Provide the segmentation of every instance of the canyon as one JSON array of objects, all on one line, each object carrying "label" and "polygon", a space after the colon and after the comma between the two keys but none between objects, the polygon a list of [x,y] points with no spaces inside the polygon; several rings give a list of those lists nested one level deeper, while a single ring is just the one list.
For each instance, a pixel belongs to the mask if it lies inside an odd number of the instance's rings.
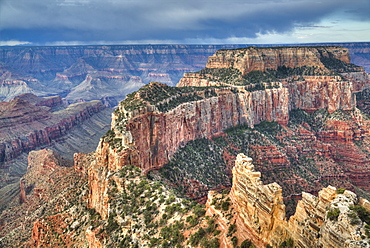
[{"label": "canyon", "polygon": [[[128,94],[153,81],[158,81],[174,87],[182,77],[184,73],[198,71],[204,68],[209,56],[213,55],[218,50],[244,47],[247,45],[132,45],[120,46],[66,46],[44,47],[0,47],[0,100],[10,101],[14,96],[23,93],[31,93],[41,96],[59,95],[70,103],[74,103],[79,101],[100,100],[107,106],[116,106]],[[370,72],[369,43],[345,43],[341,44],[327,44],[331,45],[340,45],[348,48],[353,63],[364,67],[366,71]]]},{"label": "canyon", "polygon": [[19,189],[19,179],[26,173],[27,167],[27,156],[30,151],[46,147],[51,148],[59,153],[66,159],[73,160],[73,153],[82,151],[89,152],[94,150],[99,139],[105,132],[109,125],[109,117],[111,110],[107,108],[98,100],[88,102],[84,102],[68,105],[64,104],[60,96],[42,97],[38,97],[30,93],[26,93],[17,96],[12,100],[8,102],[0,102],[0,187],[1,201],[0,199],[1,210],[5,209],[12,198],[16,197],[16,193]]},{"label": "canyon", "polygon": [[[252,127],[264,120],[269,121],[275,121],[283,125],[288,123],[289,116],[288,111],[292,109],[301,109],[311,112],[327,107],[329,114],[337,110],[351,110],[356,106],[353,98],[354,86],[351,81],[341,80],[340,76],[307,76],[301,81],[288,82],[284,81],[275,83],[273,87],[262,90],[251,90],[250,85],[216,89],[209,92],[201,90],[191,97],[205,98],[201,101],[189,101],[177,106],[175,102],[181,102],[183,97],[190,97],[189,95],[179,93],[172,96],[166,95],[170,90],[165,85],[155,84],[150,84],[138,91],[132,98],[128,98],[120,104],[113,117],[113,122],[115,137],[122,140],[123,147],[138,146],[137,151],[145,151],[149,154],[140,154],[141,162],[129,161],[145,169],[160,167],[166,162],[166,158],[171,157],[174,152],[170,149],[197,138],[204,138],[230,127],[243,124]],[[190,79],[187,73],[180,81],[177,87],[204,87],[219,84],[218,79],[214,78],[209,74],[195,78],[192,73]],[[221,69],[230,64],[237,68],[245,67],[244,62],[249,59],[240,59],[240,63],[236,61],[225,63],[228,65],[219,65]],[[228,51],[232,58],[240,58],[242,50]],[[207,62],[207,68],[215,68],[214,62],[218,53]],[[282,50],[305,50],[315,57],[314,49],[301,48],[287,49]],[[251,48],[251,50],[260,50],[265,60],[270,59],[264,53],[269,48],[257,49]],[[132,103],[140,104],[137,110],[130,111],[125,109],[133,108]],[[164,99],[157,101],[150,96],[157,94]],[[163,107],[174,103],[170,110],[160,111]],[[207,83],[199,83],[199,77],[207,78]],[[348,51],[344,57],[342,62],[349,61]],[[324,71],[328,69],[320,62],[317,67],[322,67]],[[362,68],[357,68],[359,74],[365,74]],[[224,62],[225,58],[222,53],[219,60]],[[158,154],[158,151],[166,151],[168,154]],[[226,83],[229,87],[231,83],[223,81],[221,85]],[[153,161],[152,156],[161,162]],[[246,56],[256,57],[253,54]],[[331,50],[326,48],[322,50]]]},{"label": "canyon", "polygon": [[[128,95],[113,112],[111,128],[101,139],[96,151],[88,154],[76,153],[73,168],[51,151],[44,150],[29,153],[28,173],[19,181],[19,199],[13,199],[12,208],[4,211],[0,217],[2,244],[10,246],[54,246],[107,247],[119,244],[125,247],[151,247],[185,245],[192,247],[233,247],[251,242],[257,247],[273,246],[298,247],[369,247],[369,228],[370,204],[366,199],[369,195],[369,136],[370,120],[365,111],[370,100],[365,93],[370,84],[369,76],[362,67],[351,64],[348,49],[341,47],[310,47],[250,48],[222,50],[211,56],[205,68],[196,73],[185,74],[176,87],[158,83],[151,83]],[[183,187],[180,192],[206,204],[205,207],[182,199],[170,191],[171,186]],[[40,101],[32,97],[34,105],[29,110],[47,118],[47,110],[37,105]],[[20,109],[25,100],[18,98],[6,104]],[[43,176],[39,182],[34,181],[35,173]],[[178,162],[182,152],[186,166]],[[286,204],[292,200],[298,201],[297,206]],[[18,226],[25,218],[28,226]],[[228,176],[233,178],[231,185]]]}]

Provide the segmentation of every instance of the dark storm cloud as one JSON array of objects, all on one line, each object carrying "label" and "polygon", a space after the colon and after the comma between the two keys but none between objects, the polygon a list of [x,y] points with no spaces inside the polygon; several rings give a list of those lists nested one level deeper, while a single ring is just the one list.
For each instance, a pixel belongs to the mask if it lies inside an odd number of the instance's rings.
[{"label": "dark storm cloud", "polygon": [[293,0],[212,0],[176,0],[112,0],[108,1],[104,0],[0,0],[0,40],[12,39],[25,40],[33,42],[74,41],[96,41],[103,40],[108,41],[169,40],[182,41],[187,39],[204,38],[212,38],[221,39],[231,37],[254,37],[258,34],[273,32],[281,33],[290,31],[294,27],[298,25],[306,26],[313,25],[326,16],[337,13],[342,13],[350,18],[362,21],[370,19],[370,4],[368,0],[324,0],[320,1],[308,0],[297,1]]}]

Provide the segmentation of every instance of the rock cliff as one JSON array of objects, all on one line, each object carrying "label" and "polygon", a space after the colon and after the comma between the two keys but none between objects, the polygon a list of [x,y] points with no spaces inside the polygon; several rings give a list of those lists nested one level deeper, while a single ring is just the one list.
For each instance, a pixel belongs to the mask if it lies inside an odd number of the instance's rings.
[{"label": "rock cliff", "polygon": [[21,94],[14,97],[14,99],[20,99],[28,102],[33,105],[38,106],[44,106],[48,107],[53,108],[63,105],[63,103],[62,99],[59,95],[55,96],[45,97],[37,97],[36,95],[29,93],[24,93],[26,94]]},{"label": "rock cliff", "polygon": [[79,151],[90,152],[94,150],[102,134],[104,134],[109,125],[108,120],[110,112],[100,101],[79,103],[65,107],[59,96],[42,98],[31,94],[18,95],[13,101],[0,103],[0,166],[1,170],[0,177],[0,202],[2,211],[15,196],[14,193],[19,186],[19,178],[23,176],[26,172],[27,166],[27,156],[28,152],[41,147],[46,147],[51,148],[59,152],[65,158],[72,160],[74,152]]},{"label": "rock cliff", "polygon": [[[28,159],[28,167],[27,172],[20,180],[21,184],[20,191],[21,201],[15,199],[10,204],[9,209],[3,211],[0,217],[0,236],[2,237],[0,244],[5,247],[32,247],[30,242],[32,229],[38,229],[41,236],[45,235],[47,230],[41,228],[41,223],[39,220],[42,216],[60,212],[77,200],[70,197],[77,197],[71,193],[71,189],[75,189],[84,185],[84,179],[76,174],[73,169],[71,162],[61,158],[60,156],[51,150],[44,149],[30,152]],[[46,244],[39,240],[39,245]]]},{"label": "rock cliff", "polygon": [[[245,124],[253,127],[256,124],[264,120],[273,121],[283,124],[287,124],[288,116],[288,91],[284,88],[250,92],[242,87],[238,88],[202,89],[192,93],[180,92],[183,90],[156,83],[152,83],[132,95],[132,99],[123,101],[113,115],[113,120],[112,124],[114,139],[122,139],[114,141],[122,143],[118,146],[127,151],[128,163],[137,165],[145,170],[159,168],[170,159],[178,147],[185,144],[191,140],[208,137],[229,127]],[[179,92],[158,102],[149,97],[155,90],[157,94],[167,93],[174,90]],[[142,105],[138,110],[128,111],[134,101],[141,101]],[[199,100],[193,101],[192,97]],[[153,102],[148,102],[150,98]]]},{"label": "rock cliff", "polygon": [[[250,50],[266,60],[268,64],[258,68],[272,71],[278,67],[283,76],[276,82],[260,82],[250,77],[242,78],[239,69],[227,71],[229,77],[219,74],[207,75],[214,84],[223,85],[229,79],[234,83],[216,87],[198,87],[202,85],[184,85],[180,82],[177,88],[157,83],[152,83],[129,95],[118,107],[112,116],[112,128],[103,138],[98,148],[97,159],[104,169],[95,169],[90,176],[101,180],[91,188],[102,187],[102,190],[91,190],[91,207],[97,208],[103,216],[107,216],[103,209],[107,201],[107,187],[104,187],[105,177],[109,170],[116,171],[126,164],[132,164],[142,168],[144,173],[161,167],[172,159],[176,151],[192,140],[211,137],[228,128],[239,125],[246,125],[252,128],[263,121],[275,121],[286,127],[289,120],[289,110],[302,109],[309,113],[326,108],[329,114],[339,111],[351,111],[355,106],[353,82],[336,73],[346,71],[359,71],[350,73],[364,74],[363,69],[347,63],[349,58],[347,49],[336,47],[330,48],[252,48],[220,51],[220,61],[226,61],[225,57],[232,57],[235,61],[222,64],[217,63],[211,58],[209,64],[220,67],[232,64],[240,68],[248,68],[244,63],[248,58]],[[299,145],[293,149],[288,148],[293,144],[277,149],[271,141],[269,145],[255,145],[249,146],[256,154],[261,153],[260,164],[268,156],[274,169],[266,169],[272,171],[281,168],[292,169],[290,162],[303,163],[293,153],[297,151],[307,154],[304,146]],[[348,132],[330,131],[333,121],[327,120],[318,133],[319,140],[324,141],[333,134],[338,140],[342,140],[342,133],[353,142],[367,137],[367,122],[361,121],[362,115],[353,113],[356,125],[350,128]],[[317,144],[317,150],[327,149],[338,164],[342,155],[340,145]],[[318,69],[321,75],[306,76],[304,62],[300,62],[299,55],[304,60],[306,55],[314,57],[312,66]],[[320,188],[321,184],[309,186],[303,179],[299,184],[310,190]],[[348,166],[343,166],[344,171],[353,171],[352,179],[360,176]],[[208,186],[195,181],[191,185],[207,190]],[[309,130],[302,129],[302,137],[313,135]],[[304,71],[291,71],[287,66],[300,66],[290,69],[304,68]],[[368,85],[368,77],[364,76],[363,85]],[[271,67],[273,63],[282,63],[281,66]],[[283,62],[277,61],[279,51]],[[360,160],[360,164],[366,163],[366,159]],[[268,56],[276,58],[269,62]],[[286,133],[295,132],[286,128]],[[241,78],[243,84],[236,83]],[[291,194],[297,194],[296,190],[292,190]],[[353,179],[352,183],[362,180]],[[359,132],[354,130],[360,126]],[[216,73],[226,73],[221,70]],[[278,138],[281,143],[284,138]],[[333,155],[335,151],[340,156]],[[358,187],[362,183],[355,183]],[[289,158],[286,154],[294,156]],[[106,192],[102,194],[93,192]]]},{"label": "rock cliff", "polygon": [[298,47],[262,48],[251,47],[247,48],[230,50],[220,50],[216,52],[216,54],[210,57],[205,68],[228,68],[232,67],[239,70],[244,75],[254,71],[259,71],[276,70],[280,67],[298,68],[301,67],[315,67],[319,70],[328,72],[325,63],[327,59],[332,59],[335,61],[340,61],[346,63],[350,63],[348,49],[341,47]]},{"label": "rock cliff", "polygon": [[[171,159],[178,148],[185,145],[188,141],[201,138],[207,138],[230,127],[244,124],[252,127],[262,121],[276,121],[284,126],[288,124],[288,110],[302,109],[309,113],[326,108],[329,113],[352,110],[356,103],[353,93],[369,84],[369,80],[362,68],[349,64],[349,57],[347,49],[336,47],[303,48],[297,47],[287,48],[251,48],[231,50],[223,50],[215,54],[219,61],[230,61],[223,64],[214,62],[215,58],[210,58],[206,70],[206,74],[198,73],[198,77],[204,77],[215,85],[229,85],[222,87],[199,87],[198,81],[185,76],[176,88],[152,82],[135,93],[129,95],[126,100],[121,103],[113,115],[112,129],[104,139],[113,149],[122,154],[123,164],[134,164],[147,171],[160,168]],[[272,70],[278,69],[284,77],[273,77],[278,81],[268,83],[271,77],[262,82],[250,77],[242,78],[243,73],[251,73],[251,69]],[[306,55],[310,59],[312,66],[319,70],[319,75],[308,76],[303,73],[311,71],[291,71],[298,68],[306,68],[305,64]],[[343,70],[360,72],[351,72],[351,80],[356,75],[362,75],[359,80],[353,82],[336,73]],[[261,67],[248,69],[249,58],[259,57]],[[319,135],[324,140],[325,133],[329,136],[328,125]],[[366,135],[366,127],[353,135]],[[280,154],[279,162],[288,161]],[[232,70],[224,71],[226,66],[231,66]],[[216,73],[207,69],[218,69]],[[361,86],[354,88],[353,84],[360,85],[361,81]],[[182,84],[185,80],[188,84]],[[274,63],[278,64],[273,68]]]},{"label": "rock cliff", "polygon": [[[349,110],[356,106],[355,100],[352,96],[353,93],[362,90],[364,86],[369,84],[369,77],[362,68],[349,63],[350,59],[348,50],[341,47],[297,47],[265,48],[249,47],[249,48],[229,50],[221,50],[209,58],[206,68],[197,73],[186,73],[179,83],[178,87],[189,86],[245,85],[254,88],[278,87],[275,82],[280,82],[289,89],[289,109],[303,109],[307,111],[312,112],[322,108],[328,108],[329,112],[333,112],[338,109]],[[343,73],[340,75],[334,75],[338,73]]]}]

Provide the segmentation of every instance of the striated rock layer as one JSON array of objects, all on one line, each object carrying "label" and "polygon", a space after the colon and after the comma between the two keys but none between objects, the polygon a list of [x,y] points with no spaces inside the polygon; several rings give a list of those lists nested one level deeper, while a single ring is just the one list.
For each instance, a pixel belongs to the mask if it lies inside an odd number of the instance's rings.
[{"label": "striated rock layer", "polygon": [[[188,86],[210,86],[229,85],[252,84],[245,77],[257,71],[266,73],[277,72],[276,76],[269,75],[270,78],[266,78],[264,83],[270,80],[274,80],[282,82],[283,86],[289,88],[289,109],[301,109],[312,112],[322,108],[327,108],[330,113],[339,109],[348,110],[352,109],[356,106],[356,102],[352,95],[356,92],[360,91],[370,83],[369,76],[365,73],[363,68],[349,63],[350,59],[348,49],[341,47],[295,47],[265,48],[249,47],[244,49],[224,50],[220,50],[214,55],[210,57],[204,70],[196,73],[186,73],[177,86],[181,87]],[[342,75],[334,75],[340,73]]]}]

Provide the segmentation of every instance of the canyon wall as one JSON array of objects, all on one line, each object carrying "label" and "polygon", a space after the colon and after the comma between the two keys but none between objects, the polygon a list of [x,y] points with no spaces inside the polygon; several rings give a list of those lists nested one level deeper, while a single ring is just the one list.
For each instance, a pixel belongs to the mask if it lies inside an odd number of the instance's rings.
[{"label": "canyon wall", "polygon": [[[117,138],[121,138],[123,147],[127,147],[129,164],[134,164],[147,171],[152,169],[159,168],[170,159],[179,146],[186,144],[188,141],[200,138],[206,138],[213,134],[233,126],[245,124],[252,127],[264,120],[271,121],[276,121],[282,125],[286,125],[288,120],[288,93],[286,88],[274,89],[267,89],[264,91],[259,91],[249,92],[242,89],[235,93],[228,89],[214,89],[217,96],[197,101],[186,102],[164,113],[159,111],[152,105],[133,113],[126,110],[122,103],[114,116],[112,125]],[[119,116],[128,116],[118,123]],[[120,131],[123,123],[125,131]]]},{"label": "canyon wall", "polygon": [[41,100],[38,104],[33,105],[19,97],[9,102],[4,102],[0,103],[0,110],[1,114],[0,123],[0,163],[4,163],[13,159],[20,155],[21,153],[35,149],[40,146],[50,144],[51,141],[64,135],[72,128],[88,119],[94,114],[106,108],[100,101],[96,101],[74,104],[65,109],[59,111],[53,112],[38,105],[48,105],[53,106],[56,102],[60,102],[58,97]]},{"label": "canyon wall", "polygon": [[[216,96],[197,101],[186,102],[166,112],[160,112],[155,105],[148,105],[137,110],[129,111],[125,110],[125,102],[122,103],[112,116],[112,137],[103,137],[96,151],[96,159],[89,171],[90,185],[89,206],[96,209],[103,217],[107,217],[107,194],[106,175],[111,171],[115,171],[128,164],[139,166],[145,174],[151,170],[160,168],[169,161],[179,146],[185,145],[188,141],[200,138],[205,138],[232,126],[245,124],[252,126],[264,120],[275,121],[285,125],[288,119],[288,97],[286,88],[279,89],[269,89],[265,91],[245,92],[233,92],[228,89],[215,89]],[[169,87],[157,83],[153,83],[146,87]],[[136,97],[140,99],[140,94],[145,94],[139,91]]]},{"label": "canyon wall", "polygon": [[60,95],[70,103],[91,100],[102,100],[105,105],[114,106],[124,99],[125,95],[134,91],[152,81],[160,81],[174,86],[182,76],[184,72],[197,71],[204,67],[208,57],[221,48],[232,48],[241,47],[241,45],[123,45],[121,46],[70,46],[48,47],[0,47],[0,100],[8,101],[18,94],[23,93],[33,93],[39,96]]},{"label": "canyon wall", "polygon": [[[289,89],[289,109],[301,109],[312,112],[322,108],[327,108],[330,113],[338,109],[347,110],[355,108],[356,102],[353,93],[357,92],[368,86],[370,81],[369,76],[365,73],[363,68],[350,63],[350,57],[348,49],[341,47],[292,47],[268,48],[248,47],[248,48],[229,50],[220,50],[210,57],[204,70],[196,73],[186,73],[184,77],[178,83],[177,87],[192,86],[196,86],[200,87],[235,84],[236,85],[251,84],[245,77],[257,71],[263,72],[269,77],[264,80],[271,80],[280,81],[283,85]],[[235,75],[231,80],[230,73]],[[275,83],[274,87],[278,87]],[[278,72],[275,74],[271,72]]]},{"label": "canyon wall", "polygon": [[[237,68],[244,73],[257,69],[276,68],[280,65],[289,66],[302,66],[310,63],[323,70],[328,76],[304,76],[303,80],[284,80],[264,89],[258,90],[251,90],[251,85],[241,86],[231,86],[224,88],[215,88],[212,97],[195,101],[191,100],[182,102],[180,98],[188,97],[188,93],[164,97],[160,95],[168,92],[172,89],[162,86],[162,93],[152,93],[150,88],[161,87],[160,84],[151,84],[120,104],[113,117],[112,126],[117,143],[121,138],[123,146],[128,152],[128,163],[134,164],[146,170],[154,168],[159,168],[169,160],[178,147],[185,144],[191,140],[208,137],[227,128],[238,125],[245,124],[251,127],[263,121],[276,121],[285,126],[288,122],[288,111],[292,109],[302,109],[310,113],[325,108],[331,113],[337,110],[351,110],[356,107],[352,82],[339,76],[330,76],[331,71],[319,60],[323,56],[327,56],[347,64],[349,60],[348,49],[336,47],[322,48],[297,48],[251,48],[231,50],[221,50],[209,59],[207,67],[218,68],[230,67]],[[198,79],[194,82],[185,76],[177,86],[200,87]],[[159,111],[160,107],[165,103],[173,102],[179,98],[180,104],[169,110]],[[137,110],[124,109],[126,104],[139,104]],[[149,94],[152,98],[161,97],[161,101],[150,104]],[[202,98],[206,93],[197,92],[196,96]],[[363,69],[355,67],[358,73],[364,74]],[[363,85],[368,85],[370,81],[367,77]],[[253,60],[257,58],[260,64]],[[209,78],[210,82],[216,78]],[[308,57],[310,62],[305,61]]]}]

